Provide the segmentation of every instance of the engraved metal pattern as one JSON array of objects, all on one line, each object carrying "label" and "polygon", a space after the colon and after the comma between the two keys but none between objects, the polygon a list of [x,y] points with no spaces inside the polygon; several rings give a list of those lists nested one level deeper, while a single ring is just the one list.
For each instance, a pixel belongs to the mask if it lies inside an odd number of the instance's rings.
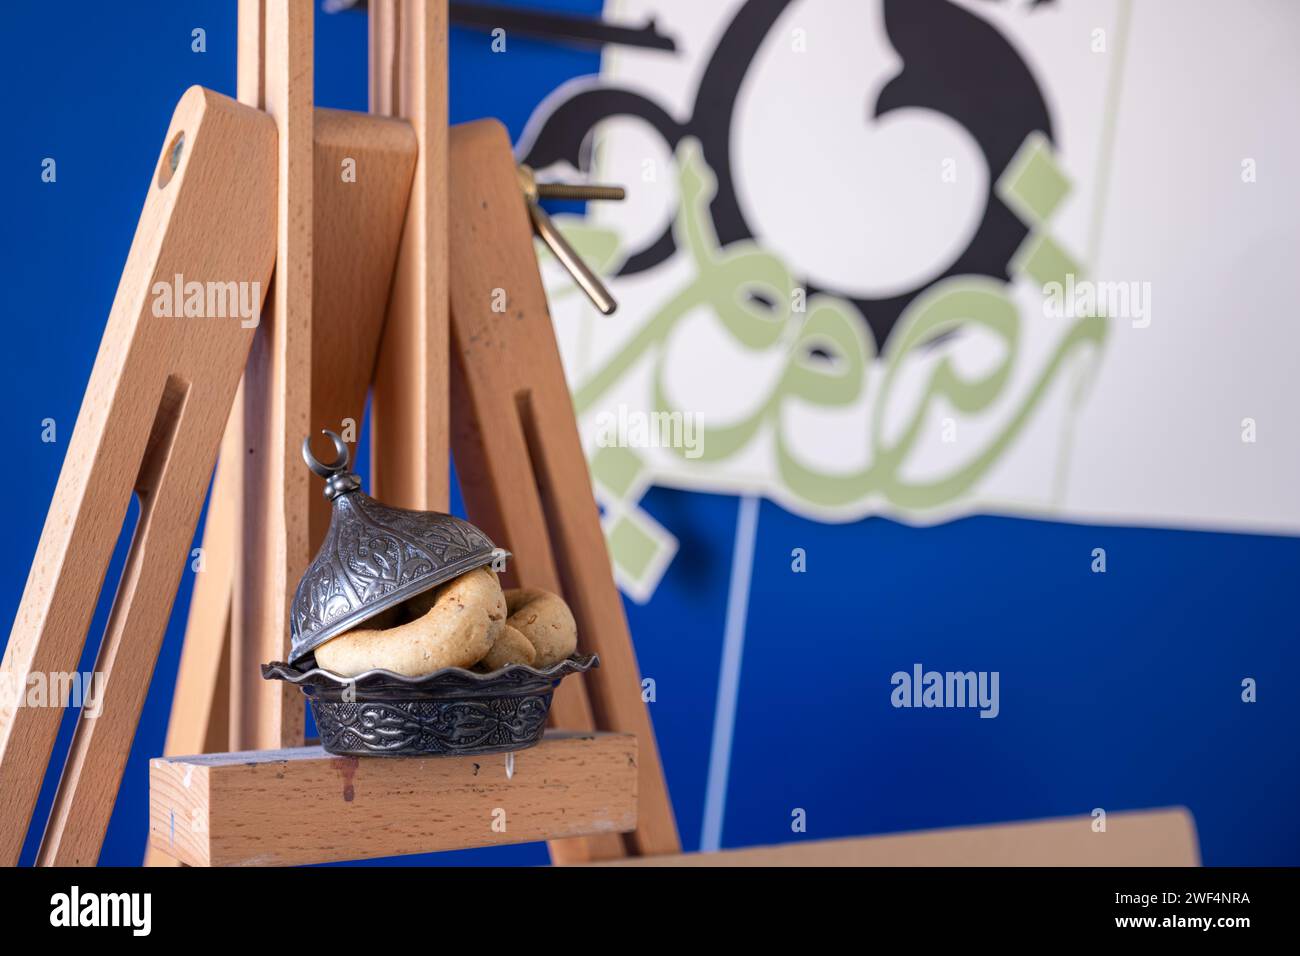
[{"label": "engraved metal pattern", "polygon": [[348,679],[316,667],[301,669],[281,662],[262,666],[263,678],[297,684],[309,699],[324,749],[331,754],[376,756],[465,755],[512,751],[535,745],[541,738],[554,689],[565,675],[584,672],[600,663],[595,656],[580,654],[541,670],[517,663],[487,674],[451,667],[420,677],[408,677],[378,668]]},{"label": "engraved metal pattern", "polygon": [[335,755],[395,756],[404,755],[470,755],[519,750],[538,744],[543,734],[552,695],[548,689],[545,693],[521,697],[494,697],[484,700],[369,701],[353,703],[315,700],[311,702],[323,749]]},{"label": "engraved metal pattern", "polygon": [[304,441],[303,456],[312,470],[326,479],[326,493],[332,500],[333,516],[323,544],[298,584],[290,612],[291,662],[298,662],[321,644],[404,600],[493,561],[495,546],[483,532],[466,521],[442,513],[413,511],[384,505],[360,491],[356,477],[347,471],[347,447],[335,434],[327,432],[340,450],[334,462],[323,464],[315,459]]}]

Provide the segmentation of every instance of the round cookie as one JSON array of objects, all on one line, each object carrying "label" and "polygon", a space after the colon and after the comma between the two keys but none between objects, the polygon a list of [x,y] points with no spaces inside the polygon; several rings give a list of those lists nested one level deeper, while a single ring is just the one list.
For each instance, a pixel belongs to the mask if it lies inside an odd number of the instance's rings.
[{"label": "round cookie", "polygon": [[521,632],[507,623],[501,622],[491,649],[479,663],[479,668],[490,672],[512,664],[535,664],[536,653],[532,644]]},{"label": "round cookie", "polygon": [[439,601],[449,594],[457,595],[464,603],[480,602],[490,606],[489,615],[493,620],[504,620],[506,613],[505,599],[496,572],[489,566],[484,566],[465,573],[438,587],[415,595],[393,609],[397,614],[396,624],[405,623],[422,617]]},{"label": "round cookie", "polygon": [[340,676],[351,677],[375,668],[381,668],[406,676],[421,676],[448,666],[469,668],[490,652],[505,615],[505,601],[495,574],[487,567],[468,572],[436,589],[431,602],[425,594],[412,610],[429,605],[428,610],[408,622],[386,629],[364,627],[355,629],[329,641],[315,650],[317,665]]},{"label": "round cookie", "polygon": [[568,606],[559,596],[538,588],[523,588],[506,590],[507,624],[520,632],[532,645],[537,655],[532,665],[540,669],[553,665],[569,657],[577,648],[576,623]]}]

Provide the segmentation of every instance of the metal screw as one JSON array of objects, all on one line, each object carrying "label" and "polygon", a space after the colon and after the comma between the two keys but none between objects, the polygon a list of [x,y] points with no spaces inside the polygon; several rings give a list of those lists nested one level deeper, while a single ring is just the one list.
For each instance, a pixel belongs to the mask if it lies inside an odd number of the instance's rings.
[{"label": "metal screw", "polygon": [[626,199],[626,190],[620,186],[589,185],[575,184],[546,183],[536,185],[538,199],[547,199],[589,201],[595,200],[620,201]]}]

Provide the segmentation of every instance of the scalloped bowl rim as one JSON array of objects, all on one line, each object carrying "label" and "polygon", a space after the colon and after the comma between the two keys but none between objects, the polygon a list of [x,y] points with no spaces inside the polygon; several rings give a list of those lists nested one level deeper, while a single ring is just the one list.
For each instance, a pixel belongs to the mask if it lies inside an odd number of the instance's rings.
[{"label": "scalloped bowl rim", "polygon": [[425,675],[415,677],[404,675],[382,668],[374,668],[351,677],[340,676],[317,665],[305,671],[294,665],[278,661],[261,665],[263,679],[276,679],[297,685],[311,682],[313,676],[344,686],[371,679],[395,682],[412,686],[422,685],[446,676],[454,675],[467,678],[476,683],[493,683],[508,675],[522,672],[539,679],[550,679],[566,676],[571,673],[583,673],[599,665],[599,655],[592,654],[572,656],[540,670],[529,665],[517,663],[486,673],[459,667],[446,667]]}]

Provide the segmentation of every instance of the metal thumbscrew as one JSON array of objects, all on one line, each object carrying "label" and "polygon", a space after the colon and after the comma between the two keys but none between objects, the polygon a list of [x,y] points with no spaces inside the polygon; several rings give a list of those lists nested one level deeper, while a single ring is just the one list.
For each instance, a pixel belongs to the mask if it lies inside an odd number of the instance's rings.
[{"label": "metal thumbscrew", "polygon": [[599,278],[585,263],[560,232],[539,204],[541,199],[555,199],[585,201],[600,200],[620,201],[626,198],[625,188],[616,186],[549,183],[537,183],[533,171],[529,166],[521,164],[518,168],[519,178],[534,231],[546,244],[552,253],[599,311],[605,315],[614,314],[618,304]]}]

